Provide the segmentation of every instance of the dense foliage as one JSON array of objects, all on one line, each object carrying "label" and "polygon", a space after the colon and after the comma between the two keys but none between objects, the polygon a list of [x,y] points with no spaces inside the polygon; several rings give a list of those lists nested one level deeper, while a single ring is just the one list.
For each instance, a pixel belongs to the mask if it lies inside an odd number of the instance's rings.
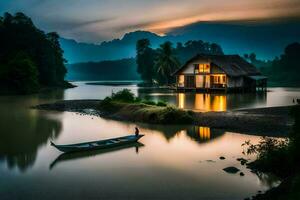
[{"label": "dense foliage", "polygon": [[202,54],[223,55],[223,51],[221,47],[215,43],[211,43],[200,41],[189,41],[184,44],[178,42],[176,48],[173,48],[172,42],[166,42],[160,45],[160,47],[156,49],[152,49],[149,39],[142,39],[137,41],[136,51],[137,69],[138,73],[141,74],[142,80],[146,83],[151,83],[156,82],[160,85],[168,84],[172,82],[171,74],[177,69],[184,63],[189,59],[197,54]]},{"label": "dense foliage", "polygon": [[155,52],[150,46],[150,41],[147,39],[142,39],[137,41],[136,48],[137,55],[136,58],[137,68],[137,72],[141,75],[142,81],[143,79],[145,83],[152,84],[154,74],[154,70],[153,68],[154,64]]},{"label": "dense foliage", "polygon": [[253,53],[249,55],[246,54],[244,57],[250,62],[260,69],[264,75],[268,76],[270,85],[281,86],[300,86],[300,81],[299,77],[300,69],[299,63],[300,51],[300,44],[296,42],[291,44],[290,44],[285,48],[284,53],[278,58],[277,56],[274,60],[268,61],[264,61],[256,59],[256,55]]},{"label": "dense foliage", "polygon": [[154,68],[155,72],[155,77],[159,84],[166,84],[168,85],[172,80],[172,76],[171,75],[175,70],[179,68],[180,64],[178,60],[175,56],[174,54],[174,50],[171,42],[164,42],[157,50],[157,56],[155,62]]},{"label": "dense foliage", "polygon": [[300,106],[296,106],[291,109],[291,114],[294,119],[294,124],[288,140],[277,139],[266,137],[258,144],[254,145],[248,141],[242,145],[247,145],[246,153],[256,153],[258,157],[257,160],[249,164],[250,168],[260,171],[265,172],[271,172],[284,179],[282,183],[279,187],[275,189],[270,191],[263,195],[258,195],[255,199],[300,199],[300,193],[299,189],[300,185]]},{"label": "dense foliage", "polygon": [[14,15],[7,13],[0,19],[0,79],[1,87],[12,92],[25,93],[29,93],[37,91],[40,86],[65,86],[66,84],[64,78],[67,71],[64,65],[66,61],[63,57],[63,52],[58,41],[59,37],[57,33],[45,33],[37,28],[29,17],[22,13],[19,12]]},{"label": "dense foliage", "polygon": [[149,105],[154,105],[161,106],[163,107],[168,105],[165,102],[161,101],[155,102],[147,99],[143,99],[143,100],[133,94],[131,90],[127,89],[124,89],[115,93],[113,92],[111,95],[111,96],[105,98],[101,103],[103,105],[108,104],[112,102],[130,103],[141,103]]},{"label": "dense foliage", "polygon": [[143,100],[135,96],[130,90],[125,89],[115,93],[101,101],[98,107],[102,114],[107,115],[105,116],[121,119],[123,118],[127,120],[137,121],[141,122],[159,124],[189,124],[194,122],[193,116],[193,112],[180,109],[162,102],[156,102],[148,100]]}]

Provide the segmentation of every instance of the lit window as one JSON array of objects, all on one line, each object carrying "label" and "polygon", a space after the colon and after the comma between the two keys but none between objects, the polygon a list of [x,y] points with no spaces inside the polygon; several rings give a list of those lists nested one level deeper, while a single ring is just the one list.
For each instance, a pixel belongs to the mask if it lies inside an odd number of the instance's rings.
[{"label": "lit window", "polygon": [[197,64],[199,65],[195,65],[195,73],[209,73],[210,71],[210,65],[208,64]]}]

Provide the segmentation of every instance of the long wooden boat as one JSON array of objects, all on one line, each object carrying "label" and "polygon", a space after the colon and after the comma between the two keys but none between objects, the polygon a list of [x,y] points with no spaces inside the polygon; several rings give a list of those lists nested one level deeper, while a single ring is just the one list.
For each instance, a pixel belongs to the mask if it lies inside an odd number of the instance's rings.
[{"label": "long wooden boat", "polygon": [[137,135],[139,136],[133,135],[130,135],[126,136],[103,140],[87,142],[83,143],[72,144],[66,145],[58,145],[54,144],[51,140],[51,145],[63,152],[70,152],[85,151],[92,150],[105,149],[112,148],[128,144],[136,142],[145,135]]},{"label": "long wooden boat", "polygon": [[63,153],[60,155],[50,164],[49,169],[52,170],[54,166],[55,166],[59,163],[67,161],[77,160],[86,158],[90,157],[99,156],[107,153],[111,153],[131,148],[135,148],[135,152],[138,154],[139,149],[144,147],[144,144],[143,144],[139,142],[133,142],[135,143],[126,144],[124,145],[111,148],[95,150],[93,151],[85,151],[69,152]]}]

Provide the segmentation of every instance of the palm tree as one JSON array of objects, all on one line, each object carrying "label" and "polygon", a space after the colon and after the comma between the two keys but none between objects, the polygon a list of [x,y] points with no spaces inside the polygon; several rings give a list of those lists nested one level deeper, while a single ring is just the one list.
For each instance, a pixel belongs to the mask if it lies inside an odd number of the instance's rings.
[{"label": "palm tree", "polygon": [[176,57],[175,57],[173,52],[172,43],[170,42],[166,42],[162,44],[161,44],[159,48],[157,50],[157,56],[155,64],[156,70],[158,74],[158,82],[160,82],[160,84],[165,83],[168,85],[171,78],[171,73],[176,69],[179,67],[179,62]]}]

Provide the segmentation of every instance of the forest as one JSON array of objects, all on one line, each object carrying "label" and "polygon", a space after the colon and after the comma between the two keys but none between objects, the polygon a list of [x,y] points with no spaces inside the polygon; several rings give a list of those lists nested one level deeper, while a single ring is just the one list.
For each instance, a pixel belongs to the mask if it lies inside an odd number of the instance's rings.
[{"label": "forest", "polygon": [[156,49],[151,48],[151,42],[147,39],[142,39],[137,41],[136,48],[136,54],[137,70],[145,84],[148,85],[157,84],[162,85],[166,84],[167,85],[173,81],[172,73],[177,69],[189,59],[197,54],[201,54],[224,55],[223,51],[220,45],[213,43],[205,42],[201,40],[190,40],[183,44],[178,42],[175,48],[174,48],[172,43],[168,41],[162,44]]},{"label": "forest", "polygon": [[82,81],[91,80],[95,81],[100,80],[139,80],[140,77],[136,70],[136,63],[134,58],[127,58],[129,59],[112,60],[108,61],[92,62],[87,62],[72,64],[67,64],[68,72],[66,78],[71,81],[75,80],[76,81]]},{"label": "forest", "polygon": [[257,59],[255,53],[247,54],[244,55],[244,58],[254,65],[259,68],[263,75],[268,76],[268,82],[269,86],[280,86],[299,87],[300,85],[299,73],[300,73],[299,59],[300,55],[300,44],[297,42],[289,44],[285,48],[283,54],[273,60],[269,60],[265,61]]},{"label": "forest", "polygon": [[45,87],[71,87],[71,85],[64,80],[67,70],[65,66],[66,61],[63,56],[63,51],[60,46],[59,41],[59,35],[54,32],[46,33],[36,27],[30,18],[21,12],[19,12],[13,15],[9,13],[5,13],[3,17],[0,17],[0,85],[1,93],[15,93],[24,94],[36,92]]}]

